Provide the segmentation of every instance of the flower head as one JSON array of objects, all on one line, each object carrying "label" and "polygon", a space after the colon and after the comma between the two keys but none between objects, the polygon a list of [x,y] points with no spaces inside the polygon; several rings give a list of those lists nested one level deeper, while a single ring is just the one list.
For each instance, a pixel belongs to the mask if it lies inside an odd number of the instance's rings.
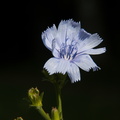
[{"label": "flower head", "polygon": [[92,69],[95,71],[99,69],[100,69],[95,63],[90,56],[91,55],[95,55],[104,53],[106,50],[106,48],[104,47],[102,48],[92,49],[97,46],[103,41],[96,32],[94,35],[87,32],[83,29],[81,28],[80,23],[74,21],[70,19],[71,20],[61,21],[57,29],[55,25],[53,25],[53,27],[47,29],[47,30],[42,33],[42,39],[44,44],[52,53],[54,57],[51,58],[45,63],[44,68],[48,71],[50,75],[56,73],[60,73],[64,74],[67,73],[71,80],[71,82],[75,82],[81,80],[79,67],[80,68],[88,72],[91,68]]}]

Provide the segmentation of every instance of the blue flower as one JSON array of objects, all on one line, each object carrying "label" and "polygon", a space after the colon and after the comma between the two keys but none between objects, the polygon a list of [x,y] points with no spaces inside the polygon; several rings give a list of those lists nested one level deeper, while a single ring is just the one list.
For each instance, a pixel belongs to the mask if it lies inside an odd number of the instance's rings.
[{"label": "blue flower", "polygon": [[71,20],[62,20],[59,24],[58,29],[54,24],[53,26],[42,33],[42,39],[44,44],[52,53],[54,57],[51,58],[45,63],[44,67],[49,73],[51,75],[55,73],[60,73],[64,74],[67,73],[71,80],[71,82],[75,82],[81,80],[80,71],[79,67],[85,71],[90,71],[90,69],[93,69],[93,71],[100,69],[92,59],[90,56],[91,55],[96,55],[104,53],[106,50],[106,48],[104,47],[102,48],[92,49],[97,46],[103,41],[96,32],[94,35],[87,32],[83,29],[81,28],[80,23],[74,21],[70,19]]}]

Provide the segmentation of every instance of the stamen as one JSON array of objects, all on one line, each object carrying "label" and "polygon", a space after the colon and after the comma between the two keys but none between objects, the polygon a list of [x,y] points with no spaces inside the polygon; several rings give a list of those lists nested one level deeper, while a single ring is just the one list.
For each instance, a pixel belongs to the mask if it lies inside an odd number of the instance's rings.
[{"label": "stamen", "polygon": [[66,60],[71,60],[76,56],[77,50],[76,46],[74,45],[66,45],[64,43],[60,50],[60,57],[65,59]]}]

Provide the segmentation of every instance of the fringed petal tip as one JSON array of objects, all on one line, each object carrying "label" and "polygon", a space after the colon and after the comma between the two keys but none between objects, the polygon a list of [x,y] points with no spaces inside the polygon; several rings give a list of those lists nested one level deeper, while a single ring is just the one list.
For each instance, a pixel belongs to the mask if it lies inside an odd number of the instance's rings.
[{"label": "fringed petal tip", "polygon": [[73,83],[81,80],[81,77],[79,67],[72,63],[71,62],[69,68],[67,72],[69,77],[71,81],[71,83]]},{"label": "fringed petal tip", "polygon": [[101,68],[97,66],[93,67],[92,67],[85,70],[87,72],[91,72],[89,71],[93,70],[93,72],[101,70]]},{"label": "fringed petal tip", "polygon": [[47,31],[46,29],[43,33],[42,31],[41,37],[44,44],[51,52],[52,48],[52,42],[56,35],[57,29],[55,25],[53,25],[50,29],[48,26]]},{"label": "fringed petal tip", "polygon": [[93,69],[93,73],[95,71],[97,71],[101,70],[101,68],[97,66],[91,69]]},{"label": "fringed petal tip", "polygon": [[[53,35],[54,38],[55,36],[54,37],[55,33],[57,30],[56,26],[55,25],[54,23],[52,27],[48,27],[45,31],[43,31],[41,35],[41,36],[43,40],[43,36],[48,34],[49,36],[49,34]],[[48,35],[47,37],[49,37]]]},{"label": "fringed petal tip", "polygon": [[76,83],[82,80],[80,79],[78,79],[74,81],[71,80],[71,83]]},{"label": "fringed petal tip", "polygon": [[53,72],[49,71],[46,67],[42,67],[48,72],[49,75],[58,74],[66,75],[65,74],[67,73],[65,72],[64,72],[60,71],[62,72],[58,71]]},{"label": "fringed petal tip", "polygon": [[69,24],[73,26],[71,27],[78,27],[79,26],[80,28],[80,20],[79,22],[75,22],[73,19],[70,19],[66,20],[61,20],[60,24],[58,25]]},{"label": "fringed petal tip", "polygon": [[50,75],[54,74],[52,73],[44,66],[43,68],[47,71],[49,75]]},{"label": "fringed petal tip", "polygon": [[104,54],[107,50],[106,47],[103,47],[104,50],[103,51]]}]

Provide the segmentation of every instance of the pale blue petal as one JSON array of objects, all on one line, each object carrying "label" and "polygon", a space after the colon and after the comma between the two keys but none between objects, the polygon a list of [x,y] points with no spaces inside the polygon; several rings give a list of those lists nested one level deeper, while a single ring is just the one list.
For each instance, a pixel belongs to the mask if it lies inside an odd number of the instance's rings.
[{"label": "pale blue petal", "polygon": [[57,58],[60,58],[60,53],[55,47],[52,51],[53,56]]},{"label": "pale blue petal", "polygon": [[60,49],[59,46],[57,44],[55,38],[52,42],[52,53],[54,57],[59,58],[60,58],[60,51],[59,53]]},{"label": "pale blue petal", "polygon": [[76,82],[81,80],[80,73],[78,66],[77,67],[74,63],[70,63],[70,65],[67,72],[69,77],[70,77],[72,83]]},{"label": "pale blue petal", "polygon": [[103,40],[101,39],[97,33],[95,34],[93,34],[89,37],[84,40],[79,42],[78,45],[78,53],[81,52],[82,52],[89,49],[93,48],[100,44]]},{"label": "pale blue petal", "polygon": [[73,41],[73,40],[76,41],[79,39],[79,35],[81,27],[80,26],[80,21],[79,23],[77,22],[72,21],[74,20],[69,20],[69,22],[66,35],[67,36],[66,43],[68,40]]},{"label": "pale blue petal", "polygon": [[75,64],[79,66],[79,67],[85,71],[89,72],[91,68],[92,69],[94,70],[92,71],[95,71],[99,69],[100,69],[95,63],[89,55],[78,55],[73,61]]},{"label": "pale blue petal", "polygon": [[57,33],[57,30],[55,25],[52,26],[54,27],[49,28],[45,31],[42,33],[42,39],[45,46],[50,50],[52,50],[52,41],[54,40]]},{"label": "pale blue petal", "polygon": [[68,24],[66,22],[62,21],[61,21],[58,27],[58,31],[56,36],[56,40],[57,40],[59,46],[61,46],[62,43],[66,43],[65,42],[67,30],[67,28]]},{"label": "pale blue petal", "polygon": [[55,58],[50,58],[45,64],[43,68],[44,68],[48,71],[50,75],[55,73],[56,71],[56,69],[58,65],[60,60]]},{"label": "pale blue petal", "polygon": [[56,73],[60,73],[65,74],[67,70],[69,65],[69,61],[64,60],[64,59],[51,58],[45,63],[44,68],[51,74],[49,75]]},{"label": "pale blue petal", "polygon": [[64,59],[60,59],[59,63],[56,69],[56,73],[60,73],[65,74],[66,72],[69,68],[70,62]]},{"label": "pale blue petal", "polygon": [[84,40],[89,37],[91,36],[91,34],[87,32],[83,29],[81,29],[79,34],[79,38],[80,40]]},{"label": "pale blue petal", "polygon": [[56,37],[57,43],[58,41],[59,47],[63,42],[64,44],[67,40],[72,41],[73,39],[77,39],[74,37],[78,37],[80,29],[80,23],[74,22],[74,21],[70,19],[71,20],[61,21],[58,27],[58,31]]},{"label": "pale blue petal", "polygon": [[86,53],[92,55],[96,55],[101,54],[106,52],[106,48],[104,46],[103,48],[91,49],[85,51],[82,53]]}]

